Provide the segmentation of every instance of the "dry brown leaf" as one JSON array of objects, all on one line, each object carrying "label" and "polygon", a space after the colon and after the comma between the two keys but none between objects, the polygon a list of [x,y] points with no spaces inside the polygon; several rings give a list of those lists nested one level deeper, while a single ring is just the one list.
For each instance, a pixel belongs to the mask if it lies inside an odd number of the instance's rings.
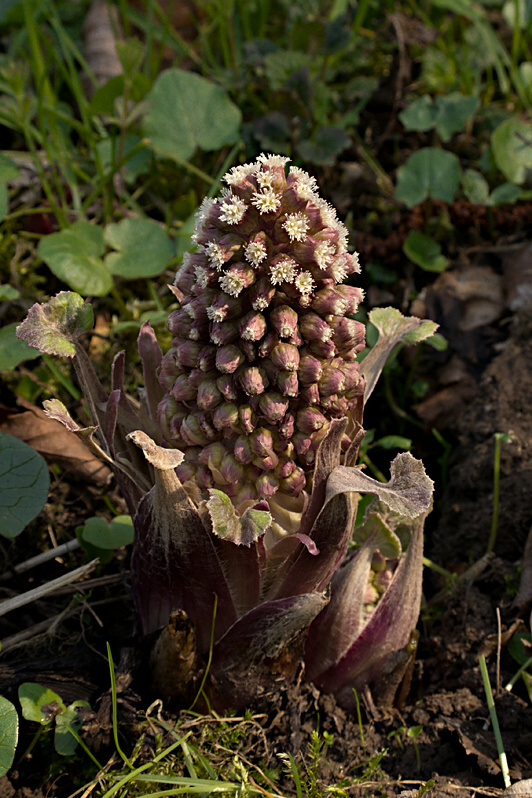
[{"label": "dry brown leaf", "polygon": [[76,479],[86,481],[100,487],[109,484],[112,473],[109,467],[96,458],[80,439],[57,421],[48,418],[44,411],[31,403],[19,398],[19,403],[26,409],[22,412],[2,411],[0,430],[16,437],[31,446],[48,459],[56,463]]}]

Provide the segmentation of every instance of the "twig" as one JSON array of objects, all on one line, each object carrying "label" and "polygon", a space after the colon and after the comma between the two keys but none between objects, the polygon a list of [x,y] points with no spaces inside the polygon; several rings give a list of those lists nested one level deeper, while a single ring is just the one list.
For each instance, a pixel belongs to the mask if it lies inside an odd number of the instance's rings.
[{"label": "twig", "polygon": [[12,598],[6,599],[0,602],[0,616],[33,602],[44,597],[57,590],[71,584],[92,571],[98,563],[100,559],[96,559],[74,570],[40,586]]},{"label": "twig", "polygon": [[11,568],[7,571],[0,575],[0,581],[6,581],[14,575],[21,574],[50,560],[80,548],[80,543],[76,538],[65,543],[43,552]]}]

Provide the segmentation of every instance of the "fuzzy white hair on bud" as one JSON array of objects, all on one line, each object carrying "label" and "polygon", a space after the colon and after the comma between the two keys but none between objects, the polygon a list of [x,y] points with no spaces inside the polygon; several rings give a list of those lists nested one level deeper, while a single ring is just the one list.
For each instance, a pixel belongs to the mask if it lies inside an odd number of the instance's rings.
[{"label": "fuzzy white hair on bud", "polygon": [[208,270],[204,267],[200,266],[195,266],[194,271],[198,285],[202,288],[206,288],[208,284],[209,274]]},{"label": "fuzzy white hair on bud", "polygon": [[217,242],[211,241],[201,247],[202,250],[206,255],[211,265],[219,271],[223,266],[225,261],[223,249],[221,247]]},{"label": "fuzzy white hair on bud", "polygon": [[268,299],[266,299],[262,297],[258,297],[252,304],[252,308],[257,311],[261,311],[267,308],[269,304],[267,300]]},{"label": "fuzzy white hair on bud", "polygon": [[271,168],[284,168],[286,164],[290,161],[290,158],[283,156],[272,154],[267,155],[262,153],[257,157],[257,162]]},{"label": "fuzzy white hair on bud", "polygon": [[274,173],[268,170],[264,171],[263,170],[259,170],[255,173],[255,177],[259,186],[263,189],[266,188],[271,188],[273,182],[275,177]]},{"label": "fuzzy white hair on bud", "polygon": [[287,258],[271,266],[270,273],[270,280],[273,285],[277,285],[283,282],[293,283],[296,276],[296,271],[297,265],[294,260]]},{"label": "fuzzy white hair on bud", "polygon": [[247,205],[243,200],[236,196],[231,194],[224,201],[221,205],[220,221],[224,222],[231,225],[237,224],[241,222],[247,210]]},{"label": "fuzzy white hair on bud", "polygon": [[335,251],[335,247],[327,241],[321,241],[316,246],[314,252],[314,259],[320,269],[325,270],[328,268],[331,263]]},{"label": "fuzzy white hair on bud", "polygon": [[266,258],[267,254],[266,248],[264,243],[260,241],[250,242],[244,251],[245,258],[253,268],[258,268],[260,264]]},{"label": "fuzzy white hair on bud", "polygon": [[299,198],[307,201],[315,198],[318,187],[315,178],[311,176],[303,170],[295,166],[290,167],[290,174],[295,176],[296,180],[294,184],[294,188],[295,192]]},{"label": "fuzzy white hair on bud", "polygon": [[286,231],[291,241],[304,241],[306,237],[309,226],[309,219],[301,212],[286,215],[285,221],[282,226]]},{"label": "fuzzy white hair on bud", "polygon": [[313,290],[315,284],[311,272],[307,271],[303,271],[295,277],[294,283],[296,287],[302,295],[306,295],[310,294]]},{"label": "fuzzy white hair on bud", "polygon": [[281,202],[280,198],[272,189],[254,193],[251,200],[252,204],[258,209],[260,214],[269,213],[278,210]]},{"label": "fuzzy white hair on bud", "polygon": [[224,321],[225,317],[224,311],[220,308],[216,308],[211,306],[206,309],[207,317],[211,320],[215,322],[220,322]]},{"label": "fuzzy white hair on bud", "polygon": [[224,177],[223,180],[230,186],[239,184],[255,171],[255,164],[245,164],[233,167]]},{"label": "fuzzy white hair on bud", "polygon": [[246,284],[245,278],[240,274],[229,272],[227,272],[220,277],[218,282],[222,290],[231,296],[238,297]]}]

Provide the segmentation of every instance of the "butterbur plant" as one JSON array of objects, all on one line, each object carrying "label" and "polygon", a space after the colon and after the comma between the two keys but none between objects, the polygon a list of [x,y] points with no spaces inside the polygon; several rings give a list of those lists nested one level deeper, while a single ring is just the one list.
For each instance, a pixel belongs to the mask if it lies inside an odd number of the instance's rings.
[{"label": "butterbur plant", "polygon": [[[43,351],[72,357],[94,424],[81,430],[58,401],[45,402],[47,412],[86,439],[113,468],[135,522],[131,575],[142,634],[152,638],[151,670],[156,690],[165,697],[186,697],[203,681],[203,693],[212,707],[241,709],[280,677],[290,678],[302,662],[304,675],[350,707],[355,690],[372,688],[375,700],[391,700],[386,686],[404,671],[407,648],[418,617],[421,595],[423,521],[431,503],[432,485],[421,462],[404,452],[394,459],[388,484],[372,480],[357,464],[364,405],[391,350],[399,343],[415,343],[433,334],[436,324],[402,316],[396,309],[376,309],[369,314],[380,338],[360,364],[357,357],[364,346],[364,326],[353,318],[363,295],[356,283],[358,256],[348,252],[348,234],[333,208],[320,197],[314,179],[279,155],[261,155],[255,163],[234,167],[226,176],[221,197],[205,200],[198,211],[192,252],[185,254],[172,289],[180,304],[167,320],[173,343],[164,356],[149,325],[142,327],[138,343],[146,383],[140,402],[124,392],[124,353],[115,357],[109,393],[101,384],[78,338],[92,328],[91,310],[78,295],[65,292],[30,310],[17,335]],[[358,495],[374,494],[361,524],[354,530]]]}]

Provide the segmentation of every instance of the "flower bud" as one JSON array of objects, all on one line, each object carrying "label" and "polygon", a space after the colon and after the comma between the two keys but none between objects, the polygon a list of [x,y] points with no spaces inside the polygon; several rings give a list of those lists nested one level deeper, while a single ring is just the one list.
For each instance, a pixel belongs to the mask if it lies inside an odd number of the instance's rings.
[{"label": "flower bud", "polygon": [[196,401],[199,408],[203,410],[210,410],[216,407],[223,399],[222,394],[218,388],[214,379],[210,378],[209,379],[205,379],[198,385],[197,397]]},{"label": "flower bud", "polygon": [[178,364],[183,367],[194,368],[197,362],[199,354],[203,347],[199,342],[189,341],[178,341],[176,348],[177,351],[176,355]]},{"label": "flower bud", "polygon": [[242,464],[238,462],[234,455],[228,452],[225,455],[220,465],[220,472],[228,484],[235,484],[244,478],[244,468]]},{"label": "flower bud", "polygon": [[344,391],[346,386],[346,381],[343,371],[338,368],[327,366],[325,366],[323,375],[318,384],[319,390],[321,396],[330,396]]},{"label": "flower bud", "polygon": [[238,408],[235,404],[224,402],[215,409],[212,416],[212,419],[214,426],[217,430],[222,430],[228,428],[235,428],[239,418]]},{"label": "flower bud", "polygon": [[182,484],[190,480],[194,479],[197,471],[197,465],[185,461],[178,466],[176,470],[176,475]]},{"label": "flower bud", "polygon": [[241,405],[239,408],[239,417],[241,426],[244,430],[247,435],[251,434],[256,427],[256,415],[252,408],[248,405]]},{"label": "flower bud", "polygon": [[294,309],[287,305],[281,305],[274,308],[270,314],[270,320],[275,331],[276,331],[280,338],[289,338],[295,334],[298,328],[298,314]]},{"label": "flower bud", "polygon": [[296,425],[300,431],[309,434],[321,429],[327,421],[325,417],[316,407],[308,407],[298,412],[296,418]]},{"label": "flower bud", "polygon": [[218,346],[223,346],[236,340],[239,336],[239,331],[237,322],[233,321],[226,321],[224,322],[212,322],[210,326],[210,340]]},{"label": "flower bud", "polygon": [[320,402],[320,393],[318,384],[314,382],[314,384],[306,386],[302,389],[300,394],[302,399],[307,405],[312,406],[318,405]]},{"label": "flower bud", "polygon": [[278,432],[282,439],[290,440],[294,433],[295,425],[295,421],[294,417],[292,413],[287,413],[284,418],[278,426]]},{"label": "flower bud", "polygon": [[229,344],[219,348],[216,355],[216,367],[220,372],[232,374],[244,361],[244,356],[239,347],[233,344]]},{"label": "flower bud", "polygon": [[263,338],[267,329],[266,320],[262,313],[255,311],[251,311],[243,317],[239,324],[240,336],[247,341],[258,341]]},{"label": "flower bud", "polygon": [[235,402],[238,398],[238,390],[233,376],[229,374],[222,374],[216,381],[217,388],[218,388],[227,402]]},{"label": "flower bud", "polygon": [[328,360],[333,358],[338,353],[332,340],[328,341],[311,341],[309,345],[309,349],[312,354],[323,360]]},{"label": "flower bud", "polygon": [[273,349],[271,353],[271,360],[279,369],[289,371],[297,371],[299,366],[300,358],[298,349],[293,345],[285,343],[278,343]]},{"label": "flower bud", "polygon": [[312,312],[308,312],[303,315],[300,320],[300,330],[301,334],[306,341],[312,341],[327,342],[332,338],[333,330],[326,322],[326,321],[317,314]]},{"label": "flower bud", "polygon": [[269,306],[275,295],[275,289],[271,284],[269,280],[265,278],[260,278],[255,284],[251,286],[249,293],[252,309],[259,311],[263,311]]},{"label": "flower bud", "polygon": [[275,469],[275,474],[279,479],[283,479],[289,476],[293,473],[296,468],[296,465],[293,459],[287,456],[279,458],[279,462]]},{"label": "flower bud", "polygon": [[280,370],[276,376],[277,385],[283,395],[292,398],[297,397],[299,392],[299,383],[297,373],[292,371]]},{"label": "flower bud", "polygon": [[266,373],[263,368],[255,366],[246,366],[238,373],[238,382],[248,396],[255,396],[263,393],[269,382]]},{"label": "flower bud", "polygon": [[196,414],[189,414],[182,422],[180,428],[180,436],[184,441],[190,445],[196,446],[194,445],[205,446],[211,441],[200,425],[199,418]]},{"label": "flower bud", "polygon": [[167,327],[171,334],[183,338],[187,338],[193,321],[185,309],[179,309],[170,313],[167,322]]},{"label": "flower bud", "polygon": [[285,478],[280,479],[279,484],[280,489],[297,497],[305,488],[306,484],[306,477],[305,473],[301,467],[297,466],[296,467],[293,472]]},{"label": "flower bud", "polygon": [[269,331],[260,342],[258,346],[257,352],[259,357],[269,357],[275,347],[279,342],[277,334],[272,331]]},{"label": "flower bud", "polygon": [[251,446],[249,436],[245,435],[241,435],[235,440],[234,449],[234,455],[237,461],[243,464],[248,464],[252,462],[254,455]]},{"label": "flower bud", "polygon": [[188,380],[188,376],[184,374],[180,374],[175,380],[171,389],[172,395],[176,401],[191,401],[195,399],[197,392],[195,388],[191,386]]},{"label": "flower bud", "polygon": [[213,369],[215,365],[216,351],[216,347],[211,345],[204,345],[201,349],[198,355],[197,364],[198,368],[203,372],[207,372]]},{"label": "flower bud", "polygon": [[201,464],[197,469],[195,476],[195,481],[199,488],[205,490],[209,489],[214,487],[215,481],[211,472],[209,468]]},{"label": "flower bud", "polygon": [[256,488],[258,499],[269,499],[275,494],[279,486],[279,480],[272,474],[268,473],[264,473],[256,480]]},{"label": "flower bud", "polygon": [[319,359],[311,355],[305,355],[301,358],[298,370],[298,378],[302,386],[307,386],[318,382],[321,378],[323,374],[323,370],[322,365]]},{"label": "flower bud", "polygon": [[331,315],[344,316],[349,308],[349,298],[345,297],[339,292],[337,287],[327,287],[315,293],[311,305],[312,309],[321,316]]},{"label": "flower bud", "polygon": [[223,459],[227,452],[225,447],[220,441],[214,441],[203,448],[199,454],[198,457],[199,462],[207,466],[212,470],[218,470]]},{"label": "flower bud", "polygon": [[214,322],[221,322],[234,319],[238,319],[242,312],[242,304],[240,299],[231,296],[226,293],[218,291],[212,301],[210,307],[207,308],[207,316]]},{"label": "flower bud", "polygon": [[270,423],[274,424],[284,418],[289,406],[289,401],[279,393],[273,392],[266,392],[260,397],[259,406],[261,412],[267,419]]}]

